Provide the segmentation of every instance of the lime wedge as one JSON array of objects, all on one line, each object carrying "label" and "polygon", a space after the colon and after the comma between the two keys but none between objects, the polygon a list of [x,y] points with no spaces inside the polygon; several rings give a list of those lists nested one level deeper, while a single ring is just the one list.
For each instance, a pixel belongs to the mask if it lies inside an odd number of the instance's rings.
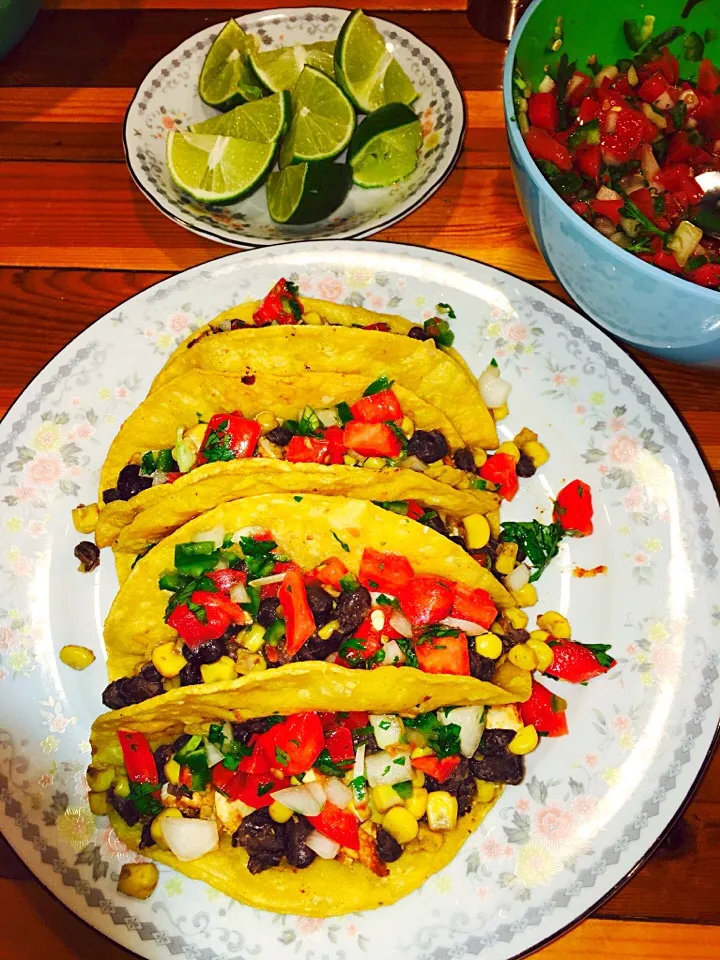
[{"label": "lime wedge", "polygon": [[223,136],[262,143],[272,143],[277,141],[286,131],[289,124],[291,112],[291,99],[289,93],[284,91],[262,99],[239,105],[228,112],[191,125],[189,129],[193,133]]},{"label": "lime wedge", "polygon": [[360,124],[351,139],[348,151],[348,161],[352,168],[354,182],[362,188],[387,187],[409,175],[417,166],[419,149],[422,141],[419,119],[410,107],[399,103],[390,103],[369,114]]},{"label": "lime wedge", "polygon": [[334,53],[336,44],[335,41],[317,41],[313,43],[305,45],[306,57],[305,64],[319,70],[334,79]]},{"label": "lime wedge", "polygon": [[250,53],[250,60],[253,69],[259,81],[271,91],[276,92],[292,89],[297,81],[305,65],[306,56],[304,46],[297,45],[273,50]]},{"label": "lime wedge", "polygon": [[292,92],[292,118],[289,132],[282,144],[280,155],[280,167],[283,168],[291,164],[333,158],[343,151],[349,142],[355,128],[355,114],[351,104],[336,84],[322,72],[305,66]]},{"label": "lime wedge", "polygon": [[166,157],[170,175],[178,187],[194,199],[202,203],[222,205],[232,203],[251,192],[263,182],[273,163],[276,147],[276,143],[261,143],[220,136],[172,131],[167,136]]},{"label": "lime wedge", "polygon": [[260,99],[263,95],[263,90],[258,84],[249,63],[248,53],[255,48],[255,39],[245,34],[233,18],[223,28],[214,41],[204,61],[199,82],[199,95],[205,103],[220,110],[228,110],[246,101]]},{"label": "lime wedge", "polygon": [[313,164],[304,163],[292,165],[270,174],[267,184],[267,199],[270,215],[277,223],[298,224],[307,224],[316,222],[330,216],[342,203],[352,183],[352,174],[349,166],[328,161],[321,161]]},{"label": "lime wedge", "polygon": [[344,23],[337,40],[335,51],[335,73],[337,81],[356,107],[363,113],[369,113],[386,104],[395,102],[406,104],[412,103],[418,96],[409,78],[387,49],[385,40],[372,21],[360,10],[355,10]]}]

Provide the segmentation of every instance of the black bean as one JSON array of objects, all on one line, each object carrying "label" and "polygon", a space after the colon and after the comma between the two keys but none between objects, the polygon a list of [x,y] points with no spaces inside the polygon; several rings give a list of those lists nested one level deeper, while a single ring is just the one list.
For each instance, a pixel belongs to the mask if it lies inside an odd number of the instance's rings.
[{"label": "black bean", "polygon": [[333,618],[334,601],[332,596],[319,586],[310,584],[306,589],[307,600],[317,628],[319,628],[330,622]]},{"label": "black bean", "polygon": [[253,735],[265,733],[272,725],[272,721],[266,717],[260,717],[233,724],[233,733],[234,739],[247,746]]},{"label": "black bean", "polygon": [[513,646],[524,643],[529,639],[530,635],[526,630],[520,628],[516,628],[509,626],[503,626],[504,634],[501,638],[504,652],[508,652]]},{"label": "black bean", "polygon": [[178,752],[189,742],[191,738],[191,734],[184,733],[177,737],[173,742],[171,746],[173,755],[174,755]]},{"label": "black bean", "polygon": [[434,515],[422,520],[422,525],[429,527],[444,536],[448,536],[448,531],[446,526],[438,514],[434,511],[426,511]]},{"label": "black bean", "polygon": [[469,651],[470,671],[471,677],[488,682],[492,682],[496,667],[496,661],[481,655],[474,649],[474,640],[472,637],[469,642]]},{"label": "black bean", "polygon": [[121,709],[128,705],[122,691],[122,681],[118,680],[110,683],[104,690],[102,694],[102,703],[111,710]]},{"label": "black bean", "polygon": [[369,591],[363,585],[352,590],[341,593],[336,602],[336,617],[339,622],[341,632],[345,634],[352,633],[362,624],[371,608],[371,599]]},{"label": "black bean", "polygon": [[227,653],[227,643],[224,636],[213,640],[208,640],[192,649],[185,644],[182,649],[182,654],[190,664],[199,666],[203,664],[211,664],[216,662],[221,657]]},{"label": "black bean", "polygon": [[449,540],[459,546],[463,549],[466,549],[466,543],[464,538],[458,535],[448,536]]},{"label": "black bean", "polygon": [[115,488],[111,488],[103,491],[103,502],[106,504],[122,499],[117,489]]},{"label": "black bean", "polygon": [[250,874],[255,875],[280,864],[282,860],[282,852],[262,852],[257,854],[252,854],[249,858],[247,866]]},{"label": "black bean", "polygon": [[180,670],[179,675],[181,686],[187,686],[196,685],[202,683],[202,676],[199,663],[193,662],[189,662]]},{"label": "black bean", "polygon": [[378,856],[386,863],[396,862],[402,854],[402,847],[389,832],[379,825],[377,832],[376,841],[376,848]]},{"label": "black bean", "polygon": [[454,464],[458,469],[472,473],[476,473],[477,469],[472,451],[468,448],[459,448],[453,455]]},{"label": "black bean", "polygon": [[523,757],[511,754],[507,748],[515,735],[515,731],[503,729],[485,730],[476,755],[470,760],[470,769],[473,776],[478,779],[490,782],[498,782],[516,785],[523,781],[525,769]]},{"label": "black bean", "polygon": [[139,849],[143,849],[147,847],[155,845],[155,841],[153,838],[151,833],[152,821],[145,821],[143,824],[139,845]]},{"label": "black bean", "polygon": [[129,464],[121,470],[118,479],[117,485],[118,499],[129,500],[140,492],[152,486],[152,477],[144,476],[140,476],[140,467],[136,464]]},{"label": "black bean", "polygon": [[277,598],[267,597],[260,601],[258,612],[256,617],[257,623],[266,628],[272,625],[278,617],[279,605]]},{"label": "black bean", "polygon": [[82,572],[91,572],[99,566],[100,560],[100,552],[96,544],[91,541],[82,541],[74,547],[74,556],[80,563]]},{"label": "black bean", "polygon": [[446,439],[440,430],[428,431],[416,430],[408,442],[407,449],[408,456],[414,456],[425,463],[433,463],[445,457],[449,452],[449,447]]},{"label": "black bean", "polygon": [[426,341],[432,339],[430,334],[421,326],[413,326],[408,332],[408,337],[421,341]]},{"label": "black bean", "polygon": [[244,846],[251,855],[260,854],[276,854],[283,855],[285,846],[284,839],[284,824],[278,824],[272,820],[266,808],[261,808],[246,816],[232,837],[232,846]]},{"label": "black bean", "polygon": [[243,329],[251,326],[251,324],[241,319],[234,318],[230,320],[230,329],[232,330]]},{"label": "black bean", "polygon": [[377,753],[380,749],[377,743],[372,727],[370,726],[364,728],[357,728],[352,731],[353,746],[355,750],[363,743],[366,748],[366,756]]},{"label": "black bean", "polygon": [[157,771],[161,782],[165,781],[167,778],[164,771],[165,766],[169,760],[173,757],[176,751],[171,744],[166,744],[157,748],[153,753]]},{"label": "black bean", "polygon": [[536,471],[536,467],[530,457],[523,453],[520,457],[516,467],[517,476],[521,478],[528,478],[533,476]]},{"label": "black bean", "polygon": [[448,778],[441,782],[426,774],[424,785],[428,792],[445,791],[456,797],[462,785],[470,776],[468,760],[463,757]]},{"label": "black bean", "polygon": [[102,696],[102,702],[110,709],[120,709],[129,705],[142,702],[146,700],[159,695],[164,692],[163,685],[146,679],[141,675],[131,677],[125,677],[113,682],[106,687]]},{"label": "black bean", "polygon": [[303,816],[293,818],[286,823],[285,840],[285,856],[289,864],[296,868],[302,869],[307,867],[315,860],[316,854],[304,841],[313,829],[311,825]]},{"label": "black bean", "polygon": [[326,640],[322,640],[315,634],[307,641],[293,657],[289,658],[286,662],[298,662],[319,661],[326,660],[328,656],[337,651],[341,644],[344,638],[344,634],[337,630]]},{"label": "black bean", "polygon": [[153,684],[162,684],[163,680],[162,676],[155,666],[151,662],[141,669],[140,676],[146,681]]},{"label": "black bean", "polygon": [[122,797],[111,791],[109,795],[109,801],[119,815],[127,825],[131,827],[136,825],[140,819],[140,814],[135,805],[129,798]]},{"label": "black bean", "polygon": [[267,433],[266,436],[269,442],[279,446],[285,446],[289,444],[292,438],[293,434],[286,426],[280,425]]}]

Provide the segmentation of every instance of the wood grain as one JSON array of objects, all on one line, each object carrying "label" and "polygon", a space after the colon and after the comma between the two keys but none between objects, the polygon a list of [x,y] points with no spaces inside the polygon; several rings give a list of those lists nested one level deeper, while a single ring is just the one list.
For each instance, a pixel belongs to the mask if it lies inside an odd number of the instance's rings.
[{"label": "wood grain", "polygon": [[[94,10],[182,10],[198,8],[198,0],[44,0],[43,7],[49,10]],[[465,0],[364,0],[362,9],[376,11],[399,10],[437,10],[464,11],[467,7]],[[238,15],[242,12],[257,10],[259,5],[257,0],[212,0],[212,7],[217,10],[228,11],[227,16],[231,15],[231,11]],[[353,5],[335,0],[323,0],[320,6],[354,9]],[[308,6],[307,0],[283,0],[283,7],[301,7]]]}]

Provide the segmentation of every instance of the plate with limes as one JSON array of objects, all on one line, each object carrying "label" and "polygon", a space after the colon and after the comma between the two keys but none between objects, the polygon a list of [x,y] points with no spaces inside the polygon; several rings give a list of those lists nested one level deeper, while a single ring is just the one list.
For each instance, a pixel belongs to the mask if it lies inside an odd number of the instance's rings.
[{"label": "plate with limes", "polygon": [[449,68],[436,52],[403,28],[357,11],[312,7],[258,12],[209,27],[186,40],[151,68],[135,94],[125,118],[124,145],[130,171],[140,189],[163,213],[193,232],[233,246],[250,247],[308,238],[359,238],[373,234],[408,215],[440,187],[457,161],[466,129],[463,97]]}]

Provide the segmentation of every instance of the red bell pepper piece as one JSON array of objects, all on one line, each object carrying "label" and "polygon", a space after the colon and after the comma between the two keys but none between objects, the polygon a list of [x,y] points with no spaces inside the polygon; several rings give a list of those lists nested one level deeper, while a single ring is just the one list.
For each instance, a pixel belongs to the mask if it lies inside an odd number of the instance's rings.
[{"label": "red bell pepper piece", "polygon": [[342,588],[340,580],[348,574],[348,569],[340,559],[336,557],[331,557],[321,563],[313,570],[308,575],[308,579],[315,579],[338,590]]},{"label": "red bell pepper piece", "polygon": [[590,97],[586,97],[580,104],[577,120],[582,125],[586,124],[598,117],[600,110],[599,103]]},{"label": "red bell pepper piece", "polygon": [[[565,93],[565,100],[571,106],[576,106],[580,105],[582,113],[582,106],[587,100],[586,95],[590,88],[593,79],[589,75],[579,71],[575,71],[568,82]],[[588,122],[584,118],[580,122]],[[594,101],[590,100],[591,104]]]},{"label": "red bell pepper piece", "polygon": [[416,576],[400,589],[397,596],[403,613],[414,627],[422,627],[439,622],[449,615],[453,607],[454,595],[454,586],[430,576]]},{"label": "red bell pepper piece", "polygon": [[212,581],[220,592],[225,593],[229,593],[232,587],[239,583],[244,585],[247,581],[247,574],[242,571],[230,568],[211,571],[204,575]]},{"label": "red bell pepper piece", "polygon": [[353,813],[339,808],[330,802],[326,802],[320,814],[314,817],[307,818],[316,830],[331,840],[353,850],[359,850],[359,821]]},{"label": "red bell pepper piece", "polygon": [[526,702],[519,704],[523,725],[534,725],[539,734],[544,734],[550,737],[559,737],[567,734],[568,730],[565,701],[555,695],[545,687],[533,679],[531,696]]},{"label": "red bell pepper piece", "polygon": [[450,776],[460,763],[460,757],[456,755],[447,757],[441,759],[435,756],[431,756],[419,757],[411,760],[412,767],[421,771],[441,783],[445,782]]},{"label": "red bell pepper piece", "polygon": [[551,665],[544,671],[549,675],[571,683],[584,683],[606,672],[616,665],[616,661],[607,654],[610,645],[586,645],[568,640],[558,640],[553,638],[548,641],[552,648],[554,657]]},{"label": "red bell pepper piece", "polygon": [[577,148],[575,155],[575,166],[579,172],[586,176],[595,180],[599,178],[601,163],[601,147],[597,144],[584,144]]},{"label": "red bell pepper piece", "polygon": [[166,482],[171,483],[175,482],[184,475],[182,472],[169,472],[165,474]]},{"label": "red bell pepper piece", "polygon": [[590,487],[582,481],[573,480],[559,492],[555,502],[553,518],[568,536],[583,537],[593,533],[593,525],[592,521],[593,513],[592,497]]},{"label": "red bell pepper piece", "polygon": [[337,445],[325,439],[297,435],[292,437],[285,449],[285,459],[292,463],[317,463],[326,465],[342,463],[342,449],[338,449]]},{"label": "red bell pepper piece", "polygon": [[407,511],[406,516],[412,519],[417,520],[427,512],[421,504],[414,500],[407,500]]},{"label": "red bell pepper piece", "polygon": [[616,225],[620,223],[620,210],[624,205],[625,202],[623,198],[603,200],[594,199],[590,201],[590,206],[597,215],[601,215],[607,217]]},{"label": "red bell pepper piece", "polygon": [[327,734],[326,733],[325,745],[331,759],[335,763],[339,763],[354,758],[355,752],[351,730],[346,726],[341,726],[337,729]]},{"label": "red bell pepper piece", "polygon": [[315,623],[313,615],[308,604],[304,580],[302,574],[294,570],[287,573],[278,591],[278,595],[286,625],[285,649],[288,656],[294,656],[315,631]]},{"label": "red bell pepper piece", "polygon": [[390,388],[368,396],[364,396],[350,407],[354,420],[369,423],[381,423],[403,419],[403,412],[400,404],[395,394]]},{"label": "red bell pepper piece", "polygon": [[470,674],[469,655],[467,636],[460,631],[457,636],[428,637],[415,641],[415,650],[420,669],[425,672],[437,674],[449,674],[466,676]]},{"label": "red bell pepper piece", "polygon": [[336,663],[342,666],[355,667],[370,659],[381,647],[381,634],[389,635],[385,627],[382,632],[377,630],[373,627],[369,616],[354,632],[353,636],[344,642],[339,649],[343,652],[338,654]]},{"label": "red bell pepper piece", "polygon": [[519,484],[516,469],[516,463],[511,455],[504,453],[495,453],[487,459],[486,463],[481,467],[479,473],[482,478],[498,485],[498,492],[500,496],[509,501],[513,499],[519,488]]},{"label": "red bell pepper piece", "polygon": [[189,767],[185,765],[181,767],[178,777],[178,781],[179,785],[187,787],[192,790],[193,775]]},{"label": "red bell pepper piece", "polygon": [[687,278],[702,286],[714,289],[720,288],[720,263],[709,263],[687,272]]},{"label": "red bell pepper piece", "polygon": [[480,625],[488,629],[494,621],[497,615],[497,610],[489,593],[481,588],[471,588],[459,582],[456,586],[454,601],[452,609],[452,616],[459,619],[464,619]]},{"label": "red bell pepper piece", "polygon": [[363,550],[358,577],[360,583],[374,591],[386,591],[394,595],[411,579],[414,574],[413,569],[408,559],[400,555],[380,552],[368,547]]},{"label": "red bell pepper piece", "polygon": [[703,94],[710,96],[718,92],[720,85],[720,72],[709,59],[706,58],[701,61],[698,71],[698,78],[696,88],[697,92]]},{"label": "red bell pepper piece", "polygon": [[254,322],[260,327],[274,322],[282,325],[287,324],[296,324],[300,322],[304,311],[302,304],[298,298],[296,284],[291,284],[283,277],[274,286],[253,315]]},{"label": "red bell pepper piece", "polygon": [[386,322],[381,321],[365,325],[363,329],[367,331],[368,330],[373,330],[381,332],[390,332],[391,329],[389,324]]},{"label": "red bell pepper piece", "polygon": [[388,458],[395,458],[399,456],[402,450],[402,444],[400,439],[392,429],[384,423],[361,423],[357,421],[351,421],[345,427],[343,433],[343,440],[345,447],[367,457],[374,456]]},{"label": "red bell pepper piece", "polygon": [[325,735],[318,712],[307,712],[292,715],[281,723],[273,726],[257,738],[254,749],[264,756],[273,771],[280,771],[283,776],[290,776],[305,772],[310,769],[325,745]]},{"label": "red bell pepper piece", "polygon": [[572,157],[567,148],[551,136],[546,130],[531,126],[524,137],[526,146],[534,159],[552,162],[561,170],[569,172],[572,168]]},{"label": "red bell pepper piece", "polygon": [[212,415],[208,424],[197,460],[198,465],[213,461],[223,461],[253,457],[261,432],[261,426],[257,421],[245,419],[239,412]]},{"label": "red bell pepper piece", "polygon": [[[224,634],[231,622],[229,615],[223,610],[216,606],[203,608],[205,613],[198,611],[203,619],[198,619],[197,613],[191,610],[186,603],[176,607],[167,619],[168,626],[175,630],[190,648],[192,649],[209,640],[217,639]],[[191,602],[196,603],[194,599],[196,593],[191,596]]]},{"label": "red bell pepper piece", "polygon": [[654,253],[650,259],[653,264],[658,267],[672,273],[678,274],[682,273],[682,268],[678,263],[674,255],[668,250],[661,250]]},{"label": "red bell pepper piece", "polygon": [[552,93],[532,93],[528,100],[528,111],[530,126],[545,130],[552,135],[558,128],[559,116],[556,98]]},{"label": "red bell pepper piece", "polygon": [[144,735],[140,732],[124,730],[118,730],[118,738],[121,746],[128,779],[134,782],[155,784],[159,783],[159,777],[153,753]]},{"label": "red bell pepper piece", "polygon": [[637,95],[643,100],[648,103],[652,103],[668,90],[668,82],[666,77],[661,71],[657,71],[644,81],[637,90]]}]

